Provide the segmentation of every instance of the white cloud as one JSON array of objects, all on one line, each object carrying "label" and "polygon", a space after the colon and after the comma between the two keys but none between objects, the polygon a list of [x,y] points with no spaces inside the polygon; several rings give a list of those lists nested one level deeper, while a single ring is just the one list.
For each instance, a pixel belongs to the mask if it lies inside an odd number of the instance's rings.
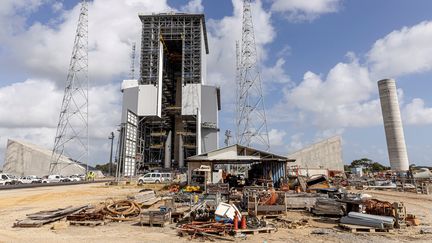
[{"label": "white cloud", "polygon": [[52,9],[54,12],[58,12],[63,10],[63,3],[61,2],[56,2],[52,4]]},{"label": "white cloud", "polygon": [[[41,4],[48,0],[2,0],[0,3],[0,42],[7,36],[11,34],[16,33],[23,30],[25,22],[26,16],[36,10]],[[18,10],[20,13],[19,15],[17,14]]]},{"label": "white cloud", "polygon": [[425,107],[425,103],[422,99],[418,98],[414,98],[411,103],[407,104],[402,111],[402,117],[404,118],[404,122],[411,125],[421,125],[432,124],[432,108]]},{"label": "white cloud", "polygon": [[[305,72],[303,79],[294,87],[284,86],[284,99],[267,112],[270,122],[274,124],[290,123],[300,129],[316,128],[314,141],[337,134],[343,134],[346,128],[357,127],[368,127],[382,124],[382,116],[376,81],[387,76],[396,76],[428,71],[432,69],[432,49],[429,44],[429,40],[432,39],[432,22],[423,22],[413,27],[405,27],[400,30],[392,32],[384,38],[376,41],[366,57],[367,62],[361,65],[353,52],[346,55],[351,61],[338,63],[325,75],[315,73],[311,71]],[[421,125],[432,124],[432,108],[428,107],[422,99],[416,98],[409,103],[404,102],[404,93],[402,89],[398,89],[398,96],[401,107],[403,122],[407,125]],[[303,134],[296,134],[291,137],[291,142],[286,145],[287,151],[293,151],[299,149],[305,144],[302,140]]]},{"label": "white cloud", "polygon": [[202,4],[202,0],[190,0],[187,5],[183,6],[180,10],[183,12],[188,13],[203,13],[204,9],[203,5]]},{"label": "white cloud", "polygon": [[432,22],[425,21],[411,27],[404,27],[400,30],[396,30],[387,35],[383,38],[376,41],[370,51],[368,52],[367,57],[369,63],[374,77],[380,78],[389,77],[395,77],[406,74],[417,73],[432,70],[432,45],[430,44],[432,39]]},{"label": "white cloud", "polygon": [[317,18],[321,15],[331,13],[338,12],[341,6],[342,0],[273,0],[271,8],[272,11],[284,13],[286,17],[289,21],[295,22],[312,21]]},{"label": "white cloud", "polygon": [[43,127],[52,128],[57,125],[58,116],[58,112],[60,109],[62,94],[58,91],[53,83],[46,80],[34,80],[30,79],[20,83],[16,83],[6,86],[0,88],[0,127],[15,128],[30,128]]},{"label": "white cloud", "polygon": [[103,139],[107,137],[109,133],[115,130],[120,123],[121,113],[121,93],[116,85],[104,85],[91,88],[89,92],[89,123],[90,137],[94,139]]},{"label": "white cloud", "polygon": [[[344,133],[345,129],[343,128],[336,128],[332,129],[328,129],[322,130],[316,133],[312,143],[316,143],[326,139],[328,139],[332,137],[337,135],[341,135]],[[344,142],[342,138],[342,140],[342,145]]]},{"label": "white cloud", "polygon": [[[232,16],[226,16],[219,20],[211,19],[207,21],[209,43],[210,47],[210,53],[207,59],[207,64],[208,74],[207,78],[209,83],[220,85],[223,93],[223,97],[222,102],[232,106],[235,102],[235,84],[236,51],[235,46],[236,41],[241,42],[242,14],[242,1],[238,0],[232,0],[233,6],[233,12]],[[276,33],[271,22],[271,14],[263,8],[262,2],[259,0],[251,3],[252,11],[252,15],[255,33],[255,39],[259,61],[266,61],[267,55],[265,45],[269,44],[275,39]],[[262,73],[269,71],[278,76],[273,79],[278,80],[286,80],[288,76],[283,71],[280,66],[284,64],[279,62],[279,67],[269,67],[261,66]],[[263,86],[267,82],[273,82],[262,75]],[[274,71],[265,70],[269,68],[274,68]]]},{"label": "white cloud", "polygon": [[367,126],[377,124],[380,120],[380,110],[379,101],[375,99],[370,100],[371,96],[376,92],[376,83],[370,80],[368,69],[360,65],[354,57],[349,63],[339,63],[332,68],[324,79],[312,72],[306,72],[302,81],[294,88],[285,90],[286,100],[286,104],[299,110],[307,113],[313,120],[314,125],[323,129],[342,127],[356,127]]},{"label": "white cloud", "polygon": [[284,139],[287,134],[285,131],[283,131],[276,129],[271,129],[268,133],[270,145],[273,147],[274,146],[280,146],[284,144]]},{"label": "white cloud", "polygon": [[[8,138],[14,138],[29,141],[33,143],[38,144],[50,149],[53,146],[61,103],[63,95],[63,90],[56,89],[55,83],[47,80],[35,80],[31,79],[20,83],[16,83],[0,88],[0,147],[5,146]],[[119,123],[121,106],[119,103],[121,94],[117,85],[104,85],[102,86],[92,87],[89,92],[90,101],[89,106],[89,136],[91,143],[95,149],[92,152],[95,158],[104,153],[104,144],[108,142],[107,137],[111,131],[114,131]]]},{"label": "white cloud", "polygon": [[281,58],[279,58],[273,67],[267,67],[263,69],[262,73],[262,77],[264,77],[266,81],[270,82],[279,83],[289,83],[291,82],[290,78],[286,73],[284,69],[285,59]]},{"label": "white cloud", "polygon": [[[34,22],[27,26],[25,20],[43,4],[53,3],[53,0],[17,0],[17,1],[0,1],[0,28],[0,43],[2,47],[0,59],[4,70],[16,68],[25,76],[32,77],[25,81],[13,83],[3,80],[6,85],[0,88],[0,152],[4,153],[3,147],[6,143],[6,138],[16,138],[26,140],[46,147],[50,149],[53,145],[66,75],[70,59],[80,6],[79,4],[70,10],[64,10],[61,4],[56,3],[50,6],[56,16],[44,23]],[[135,41],[139,44],[141,33],[141,23],[138,17],[138,13],[150,14],[156,12],[168,12],[173,10],[166,1],[140,0],[119,1],[115,0],[94,0],[89,3],[89,70],[90,74],[89,115],[91,158],[91,163],[105,161],[109,146],[109,141],[107,137],[111,131],[116,129],[120,119],[121,104],[121,94],[118,86],[112,83],[117,83],[128,73],[130,62],[129,58],[131,42]],[[190,9],[200,10],[200,1],[192,0],[189,4]]]},{"label": "white cloud", "polygon": [[296,133],[290,137],[290,142],[291,143],[287,144],[286,149],[289,153],[291,153],[301,149],[304,147],[304,142],[302,141],[303,133]]},{"label": "white cloud", "polygon": [[284,57],[292,55],[291,54],[292,49],[291,48],[289,45],[284,45],[282,49],[279,51],[278,52],[276,55],[276,56],[280,57]]},{"label": "white cloud", "polygon": [[[89,73],[91,84],[105,83],[115,77],[122,78],[129,72],[130,58],[129,59],[131,42],[139,43],[141,32],[141,23],[138,17],[138,13],[167,12],[172,10],[165,1],[154,1],[150,0],[138,1],[96,0],[89,3]],[[63,12],[57,17],[58,25],[44,24],[36,22],[26,29],[8,36],[4,42],[11,52],[9,59],[12,64],[28,71],[33,75],[58,81],[59,83],[64,82],[70,59],[80,8],[78,3],[72,10]]]},{"label": "white cloud", "polygon": [[[405,27],[400,30],[394,31],[376,42],[366,56],[368,61],[364,64],[360,64],[353,53],[348,53],[349,62],[336,64],[324,77],[309,71],[305,73],[302,81],[295,87],[288,87],[284,88],[285,99],[271,110],[272,120],[277,122],[286,121],[304,123],[306,121],[320,130],[354,127],[366,127],[381,124],[382,120],[380,102],[377,96],[377,80],[387,76],[396,76],[432,70],[432,47],[428,44],[432,38],[432,22],[423,22],[411,27]],[[402,89],[398,89],[399,98],[405,123],[411,125],[432,124],[432,108],[426,107],[423,99],[413,99],[411,103],[405,105]],[[288,115],[281,113],[282,108],[289,109]]]},{"label": "white cloud", "polygon": [[366,68],[362,67],[356,62],[350,63],[339,63],[330,70],[325,80],[324,80],[318,75],[309,71],[304,74],[303,81],[296,87],[288,92],[289,100],[298,107],[306,110],[319,111],[342,104],[347,104],[359,101],[367,100],[370,96],[371,91],[375,88],[374,84],[369,78],[368,72]]}]

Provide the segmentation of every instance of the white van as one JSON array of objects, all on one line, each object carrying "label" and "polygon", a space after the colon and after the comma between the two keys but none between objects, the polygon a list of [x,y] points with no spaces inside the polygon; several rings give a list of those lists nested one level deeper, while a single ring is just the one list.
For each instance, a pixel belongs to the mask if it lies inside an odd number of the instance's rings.
[{"label": "white van", "polygon": [[55,183],[62,182],[63,178],[61,175],[49,175],[44,179],[43,178],[42,183]]},{"label": "white van", "polygon": [[153,173],[148,173],[138,178],[138,184],[151,183],[157,183],[168,182],[172,181],[172,177],[171,173],[165,173],[155,172],[151,172]]},{"label": "white van", "polygon": [[14,184],[14,182],[13,178],[9,177],[11,176],[7,174],[2,174],[4,173],[0,174],[0,185],[10,185]]}]

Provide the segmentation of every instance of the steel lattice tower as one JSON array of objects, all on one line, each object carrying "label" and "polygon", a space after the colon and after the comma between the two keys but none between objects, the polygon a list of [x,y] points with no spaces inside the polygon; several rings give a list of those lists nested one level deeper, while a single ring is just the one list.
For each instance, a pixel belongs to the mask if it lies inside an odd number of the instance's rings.
[{"label": "steel lattice tower", "polygon": [[241,51],[238,55],[237,68],[237,106],[236,131],[237,143],[242,145],[249,146],[253,143],[261,146],[268,151],[270,147],[268,133],[262,88],[259,66],[257,59],[257,55],[251,8],[251,0],[243,0],[242,40],[241,45]]},{"label": "steel lattice tower", "polygon": [[50,169],[50,173],[61,174],[62,170],[70,164],[62,163],[61,157],[64,156],[78,162],[86,163],[86,172],[88,169],[89,145],[88,134],[88,92],[89,88],[88,79],[88,4],[86,0],[82,0],[80,13],[74,43],[70,64],[67,76],[66,85],[60,113],[54,145],[51,158]]},{"label": "steel lattice tower", "polygon": [[130,56],[131,62],[129,78],[131,79],[135,79],[135,66],[136,50],[136,42],[133,42],[131,47],[131,51]]}]

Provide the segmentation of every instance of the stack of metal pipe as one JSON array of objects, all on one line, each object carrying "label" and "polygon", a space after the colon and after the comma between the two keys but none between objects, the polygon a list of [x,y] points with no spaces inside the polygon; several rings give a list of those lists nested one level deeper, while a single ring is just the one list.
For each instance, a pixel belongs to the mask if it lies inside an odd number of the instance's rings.
[{"label": "stack of metal pipe", "polygon": [[394,227],[395,219],[392,217],[386,216],[382,216],[367,214],[359,213],[355,212],[351,212],[346,216],[341,218],[340,222],[344,224],[348,224],[366,226],[381,229],[385,229],[392,228]]}]

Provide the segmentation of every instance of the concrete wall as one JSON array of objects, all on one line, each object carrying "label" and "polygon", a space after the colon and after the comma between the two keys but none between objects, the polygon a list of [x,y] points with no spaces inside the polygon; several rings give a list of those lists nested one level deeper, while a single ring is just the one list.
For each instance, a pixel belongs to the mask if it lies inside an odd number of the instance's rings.
[{"label": "concrete wall", "polygon": [[[46,149],[26,142],[12,140],[8,140],[6,154],[5,163],[3,167],[3,172],[19,176],[29,175],[44,176],[49,174],[49,170],[51,158],[51,150]],[[62,157],[58,166],[61,171],[61,175],[66,176],[76,174],[85,174],[85,168],[66,158]]]},{"label": "concrete wall", "polygon": [[[311,145],[306,147],[287,156],[288,158],[292,159],[296,159],[295,165],[297,165],[301,168],[312,168],[334,170],[338,170],[342,171],[344,170],[342,158],[342,154],[341,139],[338,135],[334,137],[330,138]],[[291,162],[290,165],[293,165]]]}]

